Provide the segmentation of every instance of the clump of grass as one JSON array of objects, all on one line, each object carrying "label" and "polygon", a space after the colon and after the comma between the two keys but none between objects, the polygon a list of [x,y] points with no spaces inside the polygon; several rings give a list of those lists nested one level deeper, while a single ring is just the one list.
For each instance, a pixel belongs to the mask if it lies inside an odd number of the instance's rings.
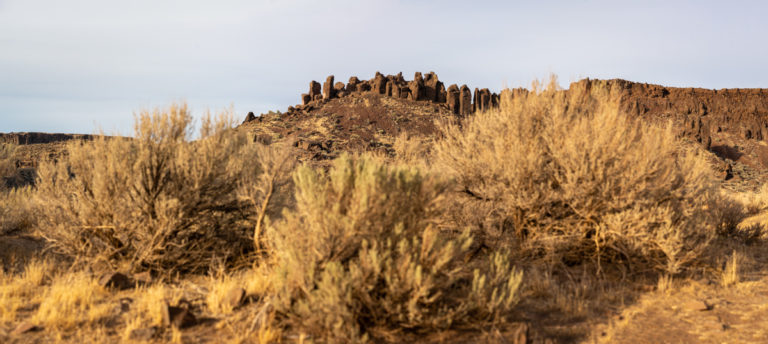
[{"label": "clump of grass", "polygon": [[0,269],[0,322],[8,323],[16,321],[18,310],[24,306],[41,301],[41,287],[51,279],[53,270],[53,265],[48,261],[36,260],[32,260],[23,267],[23,271],[16,273],[7,273]]},{"label": "clump of grass", "polygon": [[14,175],[16,171],[16,167],[13,159],[16,149],[16,145],[4,143],[0,143],[0,190],[5,190],[7,187],[7,183],[6,179]]},{"label": "clump of grass", "polygon": [[17,169],[13,160],[14,153],[16,149],[16,145],[4,144],[0,144],[0,235],[4,235],[13,232],[23,231],[31,228],[35,222],[35,211],[33,208],[33,204],[30,200],[32,192],[30,187],[13,188],[9,179],[17,174]]},{"label": "clump of grass", "polygon": [[739,253],[734,250],[726,262],[725,262],[723,270],[721,274],[721,285],[727,287],[735,285],[740,282],[740,267],[743,256]]},{"label": "clump of grass", "polygon": [[350,342],[391,339],[404,331],[419,331],[456,326],[481,325],[501,321],[518,300],[517,292],[523,276],[511,265],[507,254],[496,252],[483,261],[466,263],[472,239],[468,233],[448,235],[434,227],[440,212],[438,202],[448,185],[434,176],[422,174],[417,168],[403,166],[389,167],[369,157],[353,157],[345,155],[336,160],[328,173],[303,166],[293,175],[296,186],[296,209],[286,212],[284,219],[270,225],[270,240],[276,262],[274,303],[282,322],[298,332],[324,342]]},{"label": "clump of grass", "polygon": [[[68,147],[69,156],[60,163],[48,162],[41,164],[37,183],[40,204],[46,209],[41,230],[52,246],[60,252],[73,257],[86,257],[92,262],[104,262],[110,265],[178,273],[204,271],[222,261],[230,262],[252,252],[256,220],[274,209],[267,195],[242,190],[258,189],[262,183],[274,184],[279,175],[264,168],[260,146],[251,143],[246,133],[235,130],[231,113],[224,112],[214,119],[209,115],[203,118],[198,140],[192,140],[192,117],[184,104],[138,113],[133,138],[108,138],[101,136],[91,142],[73,143]],[[249,200],[241,198],[245,194],[252,196]]]},{"label": "clump of grass", "polygon": [[106,300],[108,296],[108,292],[99,286],[97,280],[85,272],[76,272],[56,276],[49,287],[45,291],[41,304],[32,319],[34,323],[57,332],[75,331],[83,326],[98,324],[110,315],[112,307]]},{"label": "clump of grass", "polygon": [[35,190],[28,186],[4,191],[0,191],[0,235],[4,235],[12,233],[23,232],[31,230],[37,222],[39,210],[33,201],[34,191]]},{"label": "clump of grass", "polygon": [[215,277],[211,277],[208,284],[209,288],[209,292],[206,296],[206,304],[208,309],[214,314],[230,314],[234,309],[233,305],[227,302],[228,293],[232,290],[244,286],[244,280],[242,275],[221,274],[220,276]]},{"label": "clump of grass", "polygon": [[127,341],[130,337],[132,331],[138,329],[155,327],[160,328],[164,326],[163,319],[163,308],[166,303],[175,304],[182,298],[181,292],[173,288],[166,284],[159,283],[148,287],[141,287],[136,290],[134,299],[130,307],[130,311],[126,316],[126,324],[122,334],[123,340]]},{"label": "clump of grass", "polygon": [[559,90],[554,79],[547,88],[536,84],[531,92],[503,91],[501,108],[478,114],[458,124],[442,125],[444,137],[435,146],[436,159],[440,167],[457,179],[460,199],[456,213],[458,219],[506,245],[517,247],[529,257],[541,257],[568,264],[605,261],[630,262],[637,268],[653,267],[677,274],[705,251],[714,234],[714,224],[706,207],[714,196],[714,185],[709,175],[706,161],[695,153],[681,148],[671,128],[642,123],[619,112],[619,100],[607,85],[596,84],[586,90]]}]

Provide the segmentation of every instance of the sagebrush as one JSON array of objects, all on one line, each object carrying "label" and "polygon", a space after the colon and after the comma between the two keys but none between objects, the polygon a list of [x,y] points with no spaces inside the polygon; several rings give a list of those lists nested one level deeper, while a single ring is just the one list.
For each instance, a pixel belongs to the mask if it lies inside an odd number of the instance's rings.
[{"label": "sagebrush", "polygon": [[496,252],[477,262],[467,262],[471,239],[468,232],[450,235],[440,231],[434,225],[441,212],[438,201],[448,185],[435,176],[422,174],[417,168],[404,166],[388,166],[369,157],[353,157],[345,155],[338,159],[327,173],[305,166],[298,169],[294,175],[296,187],[296,208],[286,213],[283,220],[273,223],[269,231],[271,246],[276,260],[275,277],[276,288],[275,307],[288,325],[323,342],[357,342],[369,339],[390,340],[405,331],[422,331],[472,324],[479,325],[501,321],[518,300],[517,290],[522,278],[504,253]]},{"label": "sagebrush", "polygon": [[457,201],[457,220],[472,224],[486,234],[507,245],[515,245],[532,257],[544,257],[571,264],[590,261],[598,263],[602,260],[633,262],[635,267],[648,266],[678,272],[702,254],[713,235],[714,227],[707,206],[714,196],[715,190],[706,161],[695,152],[681,147],[670,127],[643,123],[621,114],[614,90],[595,86],[589,90],[560,90],[553,81],[548,87],[534,86],[532,91],[506,91],[502,93],[501,108],[477,114],[460,123],[443,125],[444,138],[435,145],[436,158],[440,167],[456,178],[460,197]]},{"label": "sagebrush", "polygon": [[69,156],[63,161],[41,163],[37,184],[40,202],[44,208],[42,233],[57,250],[74,257],[84,257],[132,270],[151,269],[166,272],[204,271],[211,266],[243,257],[253,250],[255,221],[260,211],[271,211],[271,207],[256,210],[260,195],[248,189],[258,189],[265,171],[261,163],[263,147],[252,143],[245,133],[232,129],[234,125],[231,114],[224,112],[213,120],[210,115],[203,119],[198,139],[192,140],[193,120],[185,104],[138,113],[133,138],[110,138],[99,136],[91,142],[76,142],[68,146]]}]

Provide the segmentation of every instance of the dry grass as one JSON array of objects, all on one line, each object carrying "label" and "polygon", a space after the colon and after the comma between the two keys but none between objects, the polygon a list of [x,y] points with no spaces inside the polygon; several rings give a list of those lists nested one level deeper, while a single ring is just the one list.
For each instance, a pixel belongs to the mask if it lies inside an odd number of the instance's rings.
[{"label": "dry grass", "polygon": [[16,145],[6,144],[0,144],[0,235],[28,230],[34,225],[35,219],[33,205],[30,201],[32,191],[30,187],[15,188],[10,187],[8,178],[14,177],[17,173],[17,169],[13,160],[13,156],[16,149]]},{"label": "dry grass", "polygon": [[14,163],[13,158],[16,150],[16,146],[11,144],[0,143],[0,190],[4,190],[6,187],[6,182],[5,178],[11,177],[16,171],[16,167]]},{"label": "dry grass", "polygon": [[169,285],[163,284],[158,284],[147,287],[141,287],[134,292],[136,296],[133,300],[130,306],[130,312],[126,315],[125,324],[122,333],[122,339],[127,342],[130,338],[131,332],[138,329],[154,328],[161,328],[164,326],[163,319],[163,307],[166,303],[175,304],[182,298],[182,291]]},{"label": "dry grass", "polygon": [[0,270],[0,322],[7,323],[11,323],[17,320],[18,311],[22,308],[41,301],[40,291],[42,286],[49,281],[53,269],[52,264],[48,261],[42,261],[36,260],[28,263],[20,273],[6,273]]},{"label": "dry grass", "polygon": [[33,322],[56,332],[63,332],[77,330],[82,330],[82,327],[98,323],[106,319],[111,313],[113,305],[107,302],[109,294],[99,286],[96,279],[84,272],[64,274],[54,278],[50,286],[46,289],[41,303],[36,313],[32,318]]},{"label": "dry grass", "polygon": [[734,251],[730,256],[726,262],[722,272],[721,279],[721,285],[728,287],[735,285],[739,283],[741,279],[740,272],[740,265],[743,258],[741,253]]},{"label": "dry grass", "polygon": [[22,187],[9,190],[0,191],[0,235],[4,235],[14,233],[29,232],[37,223],[37,217],[40,210],[32,200],[35,191],[30,187]]}]

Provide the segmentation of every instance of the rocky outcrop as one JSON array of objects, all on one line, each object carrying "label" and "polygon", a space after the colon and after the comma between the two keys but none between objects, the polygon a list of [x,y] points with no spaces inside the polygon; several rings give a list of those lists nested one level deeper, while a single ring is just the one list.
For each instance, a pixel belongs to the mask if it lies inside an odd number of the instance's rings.
[{"label": "rocky outcrop", "polygon": [[459,104],[460,110],[459,114],[465,116],[470,114],[473,112],[472,97],[470,89],[466,85],[462,85],[460,92]]},{"label": "rocky outcrop", "polygon": [[321,99],[322,95],[321,94],[321,84],[313,80],[313,81],[310,82],[309,92],[310,100],[317,100]]},{"label": "rocky outcrop", "polygon": [[34,144],[42,144],[74,140],[91,140],[95,136],[84,134],[63,134],[51,133],[29,132],[22,132],[20,133],[0,133],[0,143],[23,145]]},{"label": "rocky outcrop", "polygon": [[327,100],[335,97],[336,95],[333,88],[334,84],[334,76],[332,75],[328,77],[323,85],[322,99]]},{"label": "rocky outcrop", "polygon": [[[588,93],[594,96],[605,96],[606,89],[620,96],[620,109],[634,117],[645,117],[652,121],[663,119],[672,119],[679,134],[701,143],[705,147],[710,148],[713,133],[727,132],[749,140],[768,140],[768,89],[735,89],[713,90],[697,88],[675,88],[616,79],[610,80],[595,80],[585,79],[571,84],[568,90],[562,91]],[[356,77],[350,77],[346,85],[340,82],[334,83],[334,76],[329,76],[322,87],[317,81],[310,82],[309,92],[302,95],[300,104],[292,110],[304,112],[332,99],[358,94],[370,93],[387,97],[442,104],[456,115],[467,116],[479,111],[485,111],[500,106],[502,98],[526,96],[530,91],[522,88],[503,90],[503,95],[491,92],[488,88],[475,88],[474,92],[466,85],[458,86],[454,83],[447,88],[434,72],[415,74],[413,80],[407,82],[401,73],[394,75],[385,75],[377,71],[374,78],[369,80],[360,80]],[[16,140],[38,142],[33,133]],[[254,116],[248,116],[247,120],[254,120]]]},{"label": "rocky outcrop", "polygon": [[415,100],[424,100],[424,94],[425,90],[424,85],[424,81],[420,72],[416,72],[413,81],[411,81],[409,86],[410,92],[410,99]]},{"label": "rocky outcrop", "polygon": [[768,138],[768,89],[726,89],[716,90],[697,88],[678,88],[642,83],[637,83],[619,79],[605,80],[596,80],[584,79],[570,85],[568,92],[589,93],[598,97],[609,90],[618,94],[620,101],[620,110],[634,117],[640,117],[650,119],[665,119],[672,120],[680,135],[696,141],[709,148],[712,142],[711,135],[718,132],[728,132],[744,139],[761,140]]},{"label": "rocky outcrop", "polygon": [[[499,106],[499,95],[491,92],[486,88],[476,89],[474,98],[470,89],[464,85],[460,90],[455,84],[447,89],[443,83],[433,71],[422,76],[421,72],[416,72],[412,81],[406,81],[401,72],[396,75],[385,75],[376,71],[374,78],[369,80],[361,80],[353,75],[345,86],[341,81],[334,84],[334,75],[329,76],[323,85],[315,81],[310,81],[309,92],[301,95],[301,104],[295,108],[314,106],[312,102],[320,102],[355,94],[370,92],[388,97],[418,101],[427,101],[440,104],[446,104],[456,115],[468,115],[478,111],[482,111]],[[254,119],[247,117],[246,122]]]},{"label": "rocky outcrop", "polygon": [[453,112],[455,114],[459,114],[461,109],[460,104],[461,93],[457,85],[453,83],[448,89],[446,93],[446,102],[449,107]]}]

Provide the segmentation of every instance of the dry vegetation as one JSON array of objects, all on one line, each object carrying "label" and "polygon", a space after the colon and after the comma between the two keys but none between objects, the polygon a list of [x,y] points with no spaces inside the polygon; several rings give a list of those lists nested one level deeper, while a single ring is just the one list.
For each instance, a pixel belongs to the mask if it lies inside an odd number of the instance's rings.
[{"label": "dry vegetation", "polygon": [[[596,89],[580,94],[558,92],[554,83],[528,92],[505,93],[501,108],[441,125],[442,135],[432,145],[398,136],[394,145],[395,156],[341,155],[327,168],[297,165],[290,149],[276,144],[262,146],[234,127],[230,113],[205,117],[198,138],[192,139],[192,119],[184,104],[138,114],[132,139],[98,138],[91,142],[71,142],[67,159],[41,163],[35,188],[5,190],[0,197],[1,233],[30,232],[46,239],[49,260],[31,262],[17,271],[6,262],[0,278],[0,340],[18,338],[9,332],[24,320],[43,330],[34,338],[64,342],[132,340],[333,343],[419,341],[491,341],[518,336],[516,324],[531,322],[531,335],[570,342],[589,338],[589,330],[579,329],[563,334],[563,322],[606,323],[599,313],[631,303],[645,286],[670,296],[683,282],[713,277],[721,288],[737,288],[748,270],[760,269],[750,248],[766,238],[759,218],[746,227],[744,219],[758,217],[766,211],[768,190],[746,196],[720,193],[701,154],[679,142],[668,128],[635,121],[620,113],[611,89]],[[98,278],[103,271],[120,271],[129,275],[147,270],[161,279],[121,291],[106,287]],[[163,315],[164,305],[183,305],[211,323],[186,330],[167,325]],[[243,288],[245,302],[231,303],[231,291]],[[8,147],[0,151],[0,167],[8,165]],[[549,323],[558,323],[559,331],[546,328]]]},{"label": "dry vegetation", "polygon": [[252,190],[268,188],[259,183],[275,184],[267,162],[274,154],[260,154],[269,150],[251,144],[244,133],[232,130],[232,117],[226,112],[213,121],[210,117],[204,118],[199,139],[191,141],[191,116],[184,105],[175,105],[165,111],[143,112],[137,116],[134,138],[129,140],[101,137],[90,143],[75,142],[69,147],[70,157],[64,162],[46,162],[39,167],[39,203],[46,208],[40,228],[48,242],[59,251],[70,256],[108,263],[114,268],[124,268],[130,271],[151,269],[161,272],[203,272],[219,261],[230,263],[253,252],[254,222],[269,211],[272,207],[255,208],[252,203],[271,197]]},{"label": "dry vegetation", "polygon": [[[553,82],[549,87],[518,95],[504,94],[501,110],[478,114],[459,124],[444,127],[445,138],[435,146],[438,165],[456,178],[459,190],[468,197],[460,201],[460,221],[483,223],[482,234],[501,236],[502,241],[527,255],[575,264],[590,261],[599,265],[602,260],[627,262],[636,267],[660,268],[672,273],[679,273],[705,250],[714,233],[713,221],[707,206],[713,199],[716,191],[704,158],[679,146],[671,130],[634,121],[618,111],[618,101],[613,99],[609,89],[585,99],[585,95],[560,93]],[[468,219],[468,214],[475,214],[477,219]]]}]

